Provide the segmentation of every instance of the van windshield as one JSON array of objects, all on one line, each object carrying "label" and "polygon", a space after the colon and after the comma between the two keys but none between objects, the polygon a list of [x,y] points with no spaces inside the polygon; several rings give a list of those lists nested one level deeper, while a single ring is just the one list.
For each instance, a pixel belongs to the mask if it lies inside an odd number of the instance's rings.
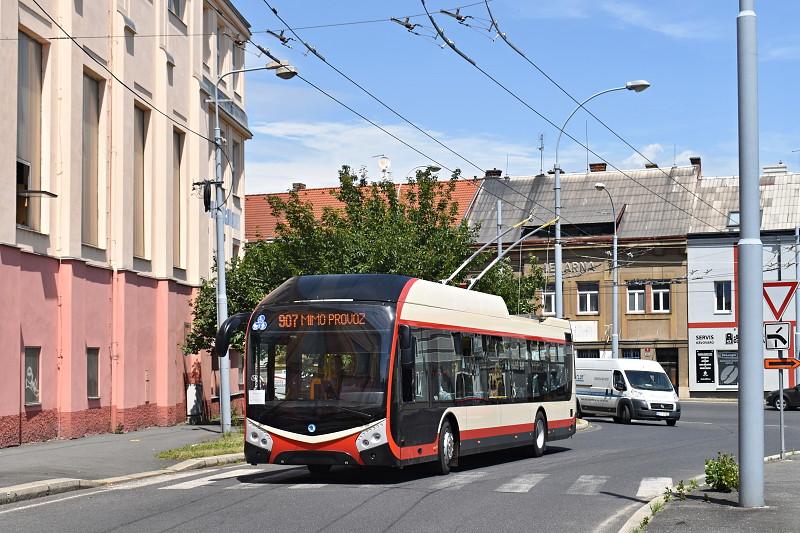
[{"label": "van windshield", "polygon": [[642,390],[661,391],[673,391],[673,387],[666,374],[662,372],[652,371],[626,370],[625,373],[629,382],[633,388]]}]

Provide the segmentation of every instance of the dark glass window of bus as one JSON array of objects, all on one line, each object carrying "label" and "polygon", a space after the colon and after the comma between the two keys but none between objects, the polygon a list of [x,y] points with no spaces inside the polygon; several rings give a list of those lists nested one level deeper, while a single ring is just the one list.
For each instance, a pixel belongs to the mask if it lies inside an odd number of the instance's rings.
[{"label": "dark glass window of bus", "polygon": [[408,372],[398,374],[413,380],[414,395],[404,394],[404,402],[487,403],[508,403],[532,401],[562,401],[571,398],[573,368],[572,353],[562,345],[514,338],[422,328],[412,328],[413,348],[415,352],[415,362],[413,376]]}]

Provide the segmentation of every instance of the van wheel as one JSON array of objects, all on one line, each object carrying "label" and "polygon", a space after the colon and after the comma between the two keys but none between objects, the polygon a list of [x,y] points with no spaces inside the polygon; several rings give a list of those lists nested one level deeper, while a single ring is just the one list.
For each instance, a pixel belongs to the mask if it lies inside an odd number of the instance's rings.
[{"label": "van wheel", "polygon": [[576,417],[582,419],[583,419],[583,412],[582,410],[579,402],[575,402],[577,403],[576,408]]},{"label": "van wheel", "polygon": [[677,421],[677,420],[672,419],[674,420],[667,420],[666,423],[668,426],[673,427],[676,425]]},{"label": "van wheel", "polygon": [[623,404],[620,410],[619,422],[623,424],[631,424],[631,412],[630,408],[627,404]]},{"label": "van wheel", "polygon": [[441,475],[448,475],[455,458],[457,444],[449,420],[446,419],[442,424],[439,436],[438,451],[438,461],[433,466],[434,473]]},{"label": "van wheel", "polygon": [[536,415],[534,427],[533,444],[531,454],[535,457],[540,457],[545,453],[547,446],[547,423],[543,414],[540,410]]}]

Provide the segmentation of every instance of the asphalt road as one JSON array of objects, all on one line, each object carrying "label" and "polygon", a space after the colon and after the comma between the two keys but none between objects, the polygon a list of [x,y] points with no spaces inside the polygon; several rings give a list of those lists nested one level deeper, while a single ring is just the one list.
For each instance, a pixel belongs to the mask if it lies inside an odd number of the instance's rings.
[{"label": "asphalt road", "polygon": [[[113,487],[66,494],[0,507],[0,529],[7,531],[215,531],[274,532],[345,531],[368,532],[393,531],[482,531],[593,532],[617,531],[630,514],[650,498],[663,492],[664,486],[702,473],[704,459],[715,455],[717,451],[734,452],[737,444],[737,406],[732,403],[683,403],[683,418],[674,429],[662,423],[635,423],[626,427],[601,418],[590,418],[591,428],[569,440],[554,442],[545,456],[537,459],[512,451],[469,457],[449,477],[432,476],[422,467],[399,471],[339,469],[322,478],[313,478],[304,467],[238,466],[178,474]],[[800,411],[787,411],[787,448],[800,448]],[[777,412],[766,409],[766,453],[777,452]]]}]

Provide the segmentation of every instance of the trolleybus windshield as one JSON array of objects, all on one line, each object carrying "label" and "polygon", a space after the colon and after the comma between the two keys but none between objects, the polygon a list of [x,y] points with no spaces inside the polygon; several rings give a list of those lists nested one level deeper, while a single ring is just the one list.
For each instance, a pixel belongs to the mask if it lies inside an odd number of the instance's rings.
[{"label": "trolleybus windshield", "polygon": [[306,305],[298,307],[286,307],[256,314],[249,333],[249,402],[251,406],[262,403],[267,407],[279,404],[337,406],[343,409],[356,410],[366,408],[369,412],[384,405],[387,386],[393,314],[391,309],[382,305],[342,304],[335,306]]}]

